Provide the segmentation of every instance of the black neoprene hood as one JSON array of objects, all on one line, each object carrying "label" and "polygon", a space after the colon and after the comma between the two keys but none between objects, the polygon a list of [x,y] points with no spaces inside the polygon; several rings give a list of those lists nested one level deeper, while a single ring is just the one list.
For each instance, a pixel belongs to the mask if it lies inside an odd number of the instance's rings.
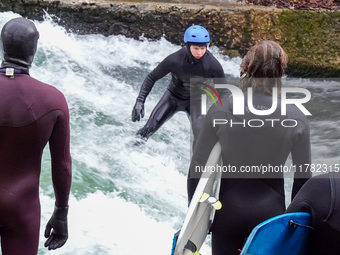
[{"label": "black neoprene hood", "polygon": [[1,32],[1,43],[4,59],[4,61],[16,64],[17,65],[25,67],[30,67],[32,63],[37,49],[37,45],[39,34],[33,22],[27,19],[23,18],[14,18],[5,24]]}]

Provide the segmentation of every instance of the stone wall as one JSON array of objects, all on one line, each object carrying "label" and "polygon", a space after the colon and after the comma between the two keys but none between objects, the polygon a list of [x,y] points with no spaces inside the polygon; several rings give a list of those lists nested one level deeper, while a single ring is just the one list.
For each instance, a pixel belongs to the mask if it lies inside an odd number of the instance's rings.
[{"label": "stone wall", "polygon": [[120,34],[137,39],[142,35],[153,40],[157,40],[163,36],[172,43],[181,44],[183,39],[183,33],[187,27],[193,24],[199,24],[204,26],[210,31],[212,39],[211,44],[219,47],[223,53],[232,57],[237,56],[242,56],[257,42],[266,39],[278,41],[288,54],[290,59],[287,71],[288,75],[306,77],[340,77],[340,12],[295,11],[285,10],[269,7],[256,6],[220,1],[224,4],[218,4],[219,0],[185,0],[192,3],[212,3],[209,5],[176,3],[177,0],[170,0],[165,3],[150,1],[133,2],[128,0],[124,2],[103,0],[1,0],[0,5],[0,11],[13,11],[31,19],[42,20],[44,15],[44,10],[53,15],[56,22],[75,33],[81,34],[98,33],[105,35],[115,35]]},{"label": "stone wall", "polygon": [[[236,0],[144,0],[142,1],[137,1],[140,2],[152,2],[167,3],[186,4],[195,4],[212,5],[225,5],[231,3],[235,3],[238,1]],[[126,0],[123,2],[136,2],[136,0]]]}]

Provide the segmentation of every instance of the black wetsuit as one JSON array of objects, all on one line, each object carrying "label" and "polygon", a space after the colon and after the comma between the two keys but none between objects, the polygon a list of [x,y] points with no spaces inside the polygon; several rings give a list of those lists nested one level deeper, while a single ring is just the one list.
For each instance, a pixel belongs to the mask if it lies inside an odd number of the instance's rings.
[{"label": "black wetsuit", "polygon": [[340,255],[340,177],[340,173],[329,173],[314,177],[309,180],[304,185],[297,194],[287,209],[287,213],[294,212],[309,212],[312,216],[312,227],[315,229],[311,231],[308,254],[309,255]]},{"label": "black wetsuit", "polygon": [[[27,74],[15,74],[13,79],[7,76],[0,70],[0,200],[0,230],[2,255],[36,255],[38,250],[40,223],[39,180],[41,169],[41,160],[44,147],[48,141],[51,154],[52,168],[52,178],[56,200],[55,205],[62,208],[67,207],[71,183],[70,131],[69,126],[69,113],[66,101],[62,93],[52,86],[43,83],[31,77]],[[17,73],[22,71],[16,69]]]},{"label": "black wetsuit", "polygon": [[[198,95],[194,98],[190,97],[190,78],[225,78],[225,74],[221,65],[211,53],[207,50],[204,56],[200,59],[195,59],[189,51],[190,51],[188,47],[183,47],[183,48],[165,58],[145,79],[143,83],[137,100],[144,102],[156,81],[160,79],[169,73],[171,73],[171,80],[167,90],[153,110],[145,126],[138,131],[138,134],[147,139],[153,134],[168,120],[178,111],[185,111],[191,122],[195,138],[196,137],[201,127],[203,119],[201,115],[200,100],[200,96]],[[195,105],[194,109],[190,109],[190,99],[192,100],[191,105]]]},{"label": "black wetsuit", "polygon": [[[284,213],[285,209],[284,181],[282,171],[273,174],[251,173],[240,173],[244,167],[279,166],[284,165],[288,155],[292,154],[294,164],[301,165],[310,163],[310,150],[309,125],[305,116],[298,108],[292,105],[287,105],[287,116],[281,116],[280,99],[276,111],[270,115],[260,116],[252,114],[245,105],[244,115],[233,115],[233,97],[222,99],[222,105],[212,106],[206,117],[192,157],[188,181],[188,196],[191,200],[198,181],[195,166],[204,166],[216,142],[221,142],[223,166],[235,166],[236,173],[223,172],[222,177],[220,195],[220,200],[222,204],[222,209],[216,212],[212,230],[212,255],[239,254],[238,249],[241,249],[245,240],[256,225],[271,217]],[[253,93],[253,106],[258,109],[269,109],[272,105],[272,95],[260,93]],[[309,172],[305,173],[303,168],[302,173],[296,172],[292,194],[293,197],[310,176]],[[280,121],[265,121],[265,119],[294,119],[297,123],[296,127],[283,127]],[[228,120],[228,124],[220,124],[213,126],[214,119]],[[262,127],[251,127],[247,124],[261,126],[260,119],[264,123]],[[293,125],[288,120],[284,125]],[[244,93],[246,103],[248,93]],[[257,121],[248,122],[253,119],[257,119]]]}]

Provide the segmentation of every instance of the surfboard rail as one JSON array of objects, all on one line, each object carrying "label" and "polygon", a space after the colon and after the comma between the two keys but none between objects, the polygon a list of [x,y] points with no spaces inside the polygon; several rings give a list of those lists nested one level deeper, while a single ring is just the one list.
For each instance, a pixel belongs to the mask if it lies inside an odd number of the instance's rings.
[{"label": "surfboard rail", "polygon": [[[186,255],[191,254],[198,255],[201,247],[211,227],[216,209],[220,209],[223,205],[218,201],[221,176],[222,172],[211,172],[207,171],[202,173],[202,174],[192,199],[186,216],[175,245],[173,255]],[[207,167],[212,166],[216,166],[217,164],[221,164],[221,146],[218,141],[213,148],[208,158],[206,165]]]}]

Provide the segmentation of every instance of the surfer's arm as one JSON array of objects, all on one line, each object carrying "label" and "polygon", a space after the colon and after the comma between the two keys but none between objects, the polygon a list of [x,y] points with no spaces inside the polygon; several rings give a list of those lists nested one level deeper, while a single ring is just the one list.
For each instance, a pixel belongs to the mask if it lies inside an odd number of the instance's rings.
[{"label": "surfer's arm", "polygon": [[332,191],[332,187],[329,173],[315,176],[307,181],[303,186],[287,208],[286,213],[299,212],[306,212],[311,214],[314,220],[318,219],[322,221],[326,220],[329,214],[329,210],[331,207]]},{"label": "surfer's arm", "polygon": [[[314,182],[313,178],[310,179],[310,180],[306,182],[300,190],[299,194],[296,196],[294,198],[287,208],[286,213],[299,212],[305,212],[310,213],[312,214],[315,210],[313,207],[313,202],[310,200],[312,199],[317,195],[312,192],[315,192],[315,187],[318,187],[318,184]],[[319,190],[323,190],[321,189],[316,189]]]},{"label": "surfer's arm", "polygon": [[297,140],[294,144],[291,152],[293,164],[295,166],[294,181],[292,192],[292,200],[297,193],[307,180],[312,176],[311,171],[311,155],[310,136],[310,132],[308,123],[303,122],[299,121],[299,125],[303,127],[303,129],[298,131]]},{"label": "surfer's arm", "polygon": [[150,72],[144,80],[141,87],[137,100],[144,103],[146,99],[146,98],[152,89],[156,81],[162,78],[166,75],[172,71],[174,64],[174,54],[171,54],[166,58],[151,72]]},{"label": "surfer's arm", "polygon": [[171,72],[173,65],[173,58],[174,60],[173,54],[164,59],[152,72],[150,72],[144,80],[141,87],[139,94],[136,100],[136,102],[133,108],[131,118],[133,122],[138,121],[142,118],[144,117],[144,104],[146,99],[153,87],[156,81],[162,78],[170,72]]},{"label": "surfer's arm", "polygon": [[66,102],[67,101],[63,98],[61,110],[57,110],[57,115],[55,118],[55,124],[51,135],[49,141],[49,146],[51,155],[52,171],[52,179],[55,195],[56,200],[55,205],[59,207],[68,207],[68,202],[71,184],[72,173],[71,172],[70,138],[69,114]]},{"label": "surfer's arm", "polygon": [[[213,126],[213,118],[221,118],[216,116],[210,109],[204,121],[203,126],[198,137],[194,150],[190,165],[187,183],[187,187],[188,197],[189,201],[190,201],[194,193],[200,177],[202,172],[212,151],[213,148],[218,141],[218,137],[217,137],[215,128]],[[217,113],[223,115],[225,119],[224,113]]]},{"label": "surfer's arm", "polygon": [[173,71],[173,69],[177,66],[175,61],[177,53],[173,53],[164,59],[152,72],[148,74],[144,80],[139,92],[136,102],[132,110],[131,117],[132,122],[139,121],[139,120],[144,117],[144,104],[146,99],[157,80],[161,79],[162,78],[169,73]]},{"label": "surfer's arm", "polygon": [[52,180],[56,199],[54,211],[46,226],[44,235],[47,239],[44,245],[46,247],[50,250],[53,250],[63,246],[66,242],[68,238],[68,228],[67,224],[68,204],[72,177],[71,168],[70,143],[69,110],[64,96],[61,96],[59,102],[59,108],[53,112],[56,114],[54,127],[49,140],[49,144],[51,156],[52,168]]}]

